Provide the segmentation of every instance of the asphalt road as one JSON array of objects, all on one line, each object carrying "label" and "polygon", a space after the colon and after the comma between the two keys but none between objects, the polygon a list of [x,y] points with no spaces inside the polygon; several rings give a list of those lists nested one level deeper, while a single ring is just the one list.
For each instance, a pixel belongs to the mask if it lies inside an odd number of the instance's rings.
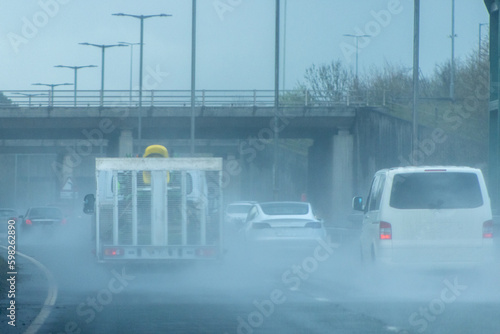
[{"label": "asphalt road", "polygon": [[[17,250],[36,259],[50,271],[57,289],[57,298],[40,327],[39,333],[310,333],[500,333],[500,289],[498,264],[486,270],[433,271],[383,270],[360,266],[356,253],[347,240],[340,246],[329,244],[319,245],[309,252],[291,257],[283,255],[248,258],[235,251],[232,244],[224,263],[213,263],[123,266],[105,266],[97,264],[91,252],[90,236],[87,222],[83,220],[54,233],[19,234]],[[42,308],[50,284],[41,270],[29,260],[19,258],[16,299],[17,311],[15,328],[8,326],[5,314],[7,298],[0,295],[1,310],[0,333],[25,333]]]}]

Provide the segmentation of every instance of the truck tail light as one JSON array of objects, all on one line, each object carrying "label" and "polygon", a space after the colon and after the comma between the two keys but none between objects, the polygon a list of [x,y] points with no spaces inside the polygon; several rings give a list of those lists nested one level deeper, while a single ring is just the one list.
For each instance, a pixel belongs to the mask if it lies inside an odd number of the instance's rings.
[{"label": "truck tail light", "polygon": [[383,240],[388,240],[392,239],[392,227],[390,223],[381,221],[379,224],[379,231],[380,239]]},{"label": "truck tail light", "polygon": [[488,220],[483,223],[483,238],[492,238],[493,236],[493,222],[492,220]]},{"label": "truck tail light", "polygon": [[104,251],[104,255],[107,256],[120,256],[124,255],[124,250],[121,248],[113,247],[109,247],[111,248],[105,248]]},{"label": "truck tail light", "polygon": [[30,219],[26,219],[25,222],[27,225],[32,225],[32,221]]},{"label": "truck tail light", "polygon": [[217,255],[217,251],[215,248],[211,247],[206,247],[208,248],[198,248],[196,251],[196,255],[200,257],[214,257]]}]

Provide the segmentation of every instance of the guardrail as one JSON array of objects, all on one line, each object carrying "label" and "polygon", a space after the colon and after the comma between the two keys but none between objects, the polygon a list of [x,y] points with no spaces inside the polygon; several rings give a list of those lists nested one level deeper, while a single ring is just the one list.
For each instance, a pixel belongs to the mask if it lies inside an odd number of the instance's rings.
[{"label": "guardrail", "polygon": [[[139,90],[80,90],[76,91],[72,90],[3,90],[3,94],[8,100],[0,104],[1,107],[135,107],[139,106]],[[285,90],[280,92],[280,107],[318,107],[362,105],[367,106],[384,106],[386,102],[386,91],[344,91],[340,92],[297,90]],[[195,106],[200,107],[274,107],[274,90],[195,90]],[[191,90],[142,90],[142,107],[191,107]]]}]

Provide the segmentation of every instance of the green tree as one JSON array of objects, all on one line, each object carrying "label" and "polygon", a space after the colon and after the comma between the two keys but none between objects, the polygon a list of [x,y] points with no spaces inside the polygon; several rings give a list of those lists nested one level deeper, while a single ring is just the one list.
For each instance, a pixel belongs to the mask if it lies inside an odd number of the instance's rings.
[{"label": "green tree", "polygon": [[13,105],[12,101],[3,94],[3,92],[0,92],[0,107],[13,106]]},{"label": "green tree", "polygon": [[303,85],[300,84],[293,90],[283,92],[280,96],[280,106],[304,106],[309,103],[309,97],[307,92],[307,88]]}]

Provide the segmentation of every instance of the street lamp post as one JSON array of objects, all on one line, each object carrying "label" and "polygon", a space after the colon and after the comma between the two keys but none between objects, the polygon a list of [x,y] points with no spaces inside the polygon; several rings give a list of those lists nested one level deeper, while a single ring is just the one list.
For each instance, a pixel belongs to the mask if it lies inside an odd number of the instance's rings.
[{"label": "street lamp post", "polygon": [[487,23],[479,23],[479,40],[478,55],[479,61],[481,56],[482,40],[482,34],[481,29],[482,31],[482,26],[486,26],[489,24]]},{"label": "street lamp post", "polygon": [[273,150],[273,179],[273,200],[277,201],[279,190],[278,172],[279,146],[279,136],[277,124],[278,120],[279,106],[279,50],[280,42],[279,44],[280,30],[280,0],[276,0],[275,3],[275,60],[274,103],[273,128],[274,149]]},{"label": "street lamp post", "polygon": [[418,165],[418,161],[415,157],[418,150],[418,113],[419,91],[419,57],[420,25],[420,0],[414,0],[414,14],[413,47],[413,102],[412,125],[412,135],[411,144],[412,146],[410,155],[411,159],[412,165]]},{"label": "street lamp post", "polygon": [[347,37],[351,37],[355,38],[356,49],[355,72],[355,78],[357,83],[358,77],[358,50],[359,52],[358,43],[358,39],[362,37],[364,38],[369,37],[371,37],[371,35],[365,35],[367,34],[361,35],[345,34],[343,35]]},{"label": "street lamp post", "polygon": [[34,85],[43,86],[47,86],[51,88],[50,90],[49,99],[49,107],[51,107],[53,106],[54,98],[54,88],[58,86],[69,85],[74,85],[70,83],[54,84],[36,83],[31,84]]},{"label": "street lamp post", "polygon": [[29,109],[31,107],[32,97],[41,96],[45,95],[45,93],[37,94],[31,94],[16,92],[15,92],[12,94],[20,95],[28,97],[28,105]]},{"label": "street lamp post", "polygon": [[143,50],[144,42],[143,44],[144,26],[144,20],[154,17],[168,17],[173,15],[167,14],[145,15],[136,15],[120,13],[116,13],[112,16],[125,16],[135,18],[140,20],[140,62],[139,85],[139,100],[138,123],[138,153],[140,154],[141,150],[142,132],[142,96],[143,74]]},{"label": "street lamp post", "polygon": [[450,37],[451,39],[451,57],[450,78],[450,99],[453,103],[455,96],[455,59],[454,55],[455,49],[455,37],[458,37],[455,33],[455,0],[452,0],[452,7],[451,28],[451,33]]},{"label": "street lamp post", "polygon": [[101,48],[102,52],[101,69],[101,81],[100,102],[100,106],[103,106],[104,86],[104,73],[105,65],[104,67],[105,61],[105,50],[106,48],[117,47],[123,47],[127,45],[121,44],[96,44],[88,43],[84,42],[86,43],[78,43],[81,45],[86,45]]},{"label": "street lamp post", "polygon": [[196,65],[196,11],[197,13],[196,4],[197,4],[196,0],[192,0],[192,22],[191,54],[191,104],[190,127],[190,152],[192,156],[194,156],[195,150],[195,89]]},{"label": "street lamp post", "polygon": [[82,68],[88,68],[97,67],[96,65],[92,65],[76,66],[69,66],[61,65],[57,65],[53,67],[62,68],[69,68],[74,70],[74,105],[76,108],[77,104],[77,71]]},{"label": "street lamp post", "polygon": [[283,36],[283,57],[282,72],[283,70],[282,77],[282,88],[283,92],[285,92],[285,88],[286,66],[286,47],[287,33],[286,35],[287,29],[287,0],[284,0],[284,9]]},{"label": "street lamp post", "polygon": [[118,43],[130,46],[131,50],[130,55],[130,75],[129,94],[130,95],[129,97],[130,105],[132,105],[132,97],[133,69],[133,46],[136,45],[140,45],[140,43],[121,42],[118,42]]}]

